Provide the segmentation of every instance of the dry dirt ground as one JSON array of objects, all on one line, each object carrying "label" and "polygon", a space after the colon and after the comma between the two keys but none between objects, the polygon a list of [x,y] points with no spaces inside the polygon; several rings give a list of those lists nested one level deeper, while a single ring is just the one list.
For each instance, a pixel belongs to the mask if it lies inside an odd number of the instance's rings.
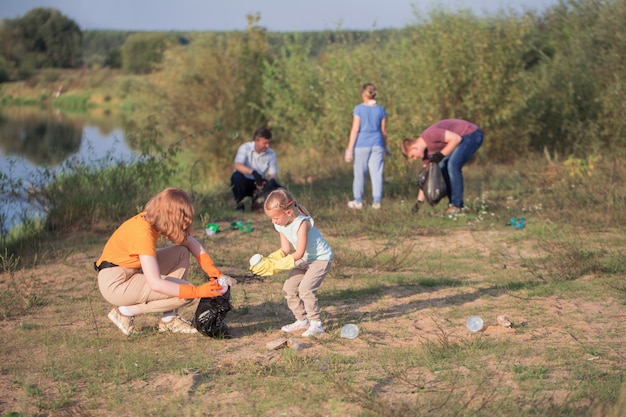
[{"label": "dry dirt ground", "polygon": [[[325,302],[325,293],[351,288],[351,280],[328,278],[318,296],[326,317],[327,333],[319,339],[327,343],[295,337],[299,344],[298,354],[319,357],[329,350],[347,355],[358,356],[374,346],[407,347],[426,342],[456,341],[476,337],[513,340],[517,344],[541,344],[543,348],[580,347],[580,362],[592,362],[611,371],[608,356],[626,358],[626,316],[623,298],[607,294],[600,299],[574,298],[551,295],[520,299],[515,293],[500,289],[468,273],[465,285],[424,288],[421,292],[410,286],[388,286],[380,297],[357,300],[348,298],[331,303]],[[42,372],[41,362],[51,361],[51,356],[67,354],[51,352],[39,343],[16,346],[9,340],[23,340],[24,325],[37,329],[53,328],[56,332],[74,335],[70,342],[78,347],[88,344],[80,341],[91,337],[106,338],[116,342],[125,338],[108,320],[106,315],[110,307],[99,295],[91,264],[101,248],[101,243],[94,243],[52,264],[41,263],[36,268],[17,271],[12,278],[6,273],[0,275],[0,291],[6,291],[10,281],[17,278],[44,289],[44,305],[29,309],[25,314],[0,321],[0,337],[9,349],[3,348],[1,362],[31,361],[33,373],[23,376],[42,392],[58,392],[54,379]],[[244,358],[266,365],[281,360],[281,352],[267,350],[266,344],[282,336],[279,324],[292,319],[280,297],[281,279],[261,280],[251,276],[244,268],[222,268],[240,281],[233,289],[235,309],[248,309],[245,317],[229,321],[233,336],[231,340],[214,341],[199,335],[187,336],[171,335],[181,338],[181,349],[193,349],[210,342],[223,356],[226,363]],[[508,269],[515,268],[515,261],[501,235],[511,232],[470,232],[461,229],[426,241],[426,250],[443,256],[461,252],[472,244],[487,256],[497,251],[510,253]],[[37,402],[7,369],[15,367],[1,366],[5,371],[0,374],[0,414],[17,410],[40,416],[67,415],[98,415],[79,401],[64,409],[44,412],[37,408]],[[185,374],[165,373],[134,381],[128,390],[163,395],[190,395],[202,381],[200,376],[192,372]],[[415,391],[395,387],[393,391],[364,378],[374,392],[381,391],[390,398],[416,396]],[[486,328],[479,334],[472,334],[465,326],[465,319],[474,312],[481,312]],[[421,389],[437,390],[441,383],[431,370],[421,369],[420,376]],[[340,326],[347,322],[358,323],[360,336],[352,341],[338,338]],[[568,389],[552,389],[550,401],[558,405],[568,400]],[[138,317],[136,324],[148,333],[156,324],[156,316]],[[484,365],[498,375],[505,367],[494,357],[485,360]],[[525,366],[541,365],[541,355],[518,359]],[[516,384],[511,374],[501,376],[500,384],[508,386],[515,394]],[[514,324],[511,329],[497,324],[496,316],[505,313]],[[235,403],[242,400],[243,394],[229,393],[229,400]],[[163,337],[153,331],[151,348]],[[554,370],[549,375],[556,380],[567,377]],[[189,318],[194,310],[188,309],[181,314]],[[477,241],[493,243],[489,246],[477,245]],[[600,339],[600,347],[589,350],[583,346],[597,346]],[[23,293],[36,290],[24,287]],[[276,303],[277,307],[267,303],[268,299]],[[584,277],[579,280],[591,280],[595,277]]]}]

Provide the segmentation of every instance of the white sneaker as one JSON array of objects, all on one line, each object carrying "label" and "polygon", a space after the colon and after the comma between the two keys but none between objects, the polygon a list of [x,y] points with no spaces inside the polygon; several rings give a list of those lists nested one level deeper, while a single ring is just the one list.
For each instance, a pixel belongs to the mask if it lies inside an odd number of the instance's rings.
[{"label": "white sneaker", "polygon": [[317,321],[313,320],[310,323],[310,325],[306,331],[302,334],[303,337],[307,337],[314,336],[325,333],[325,331],[321,324],[321,321]]},{"label": "white sneaker", "polygon": [[134,325],[134,316],[130,317],[124,315],[120,313],[117,307],[115,307],[109,312],[108,317],[126,336],[130,336],[131,334],[135,334],[136,332]]},{"label": "white sneaker", "polygon": [[291,332],[295,331],[309,328],[309,322],[308,318],[303,320],[297,320],[294,322],[290,324],[282,326],[281,330],[284,332]]},{"label": "white sneaker", "polygon": [[372,208],[377,210],[381,208],[381,203],[379,202],[375,202],[372,204]]},{"label": "white sneaker", "polygon": [[187,320],[183,319],[179,316],[177,316],[168,322],[164,322],[163,320],[160,320],[158,328],[159,332],[167,332],[187,334],[193,334],[198,332],[196,328]]},{"label": "white sneaker", "polygon": [[348,203],[348,207],[352,209],[356,209],[359,210],[363,208],[363,203],[361,202],[353,201],[349,201]]}]

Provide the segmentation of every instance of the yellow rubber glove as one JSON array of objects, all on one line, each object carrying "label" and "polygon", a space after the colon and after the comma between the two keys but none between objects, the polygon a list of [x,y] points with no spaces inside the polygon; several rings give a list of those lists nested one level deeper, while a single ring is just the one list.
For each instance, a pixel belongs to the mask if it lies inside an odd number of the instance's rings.
[{"label": "yellow rubber glove", "polygon": [[291,269],[295,267],[295,261],[292,255],[288,255],[280,259],[274,259],[270,257],[263,257],[261,261],[257,264],[249,268],[255,275],[264,276],[270,276],[278,272]]},{"label": "yellow rubber glove", "polygon": [[271,265],[271,261],[269,257],[263,257],[256,265],[248,267],[255,275],[262,276],[268,276],[273,275],[274,271]]},{"label": "yellow rubber glove", "polygon": [[285,257],[285,253],[280,249],[279,249],[267,256],[271,259],[277,260],[281,259]]},{"label": "yellow rubber glove", "polygon": [[274,272],[294,269],[295,265],[295,261],[292,255],[289,255],[277,260],[272,259],[273,263]]}]

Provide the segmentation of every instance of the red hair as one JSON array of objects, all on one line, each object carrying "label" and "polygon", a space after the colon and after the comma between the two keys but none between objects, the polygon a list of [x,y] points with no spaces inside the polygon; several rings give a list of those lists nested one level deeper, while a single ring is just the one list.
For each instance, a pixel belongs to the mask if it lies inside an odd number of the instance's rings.
[{"label": "red hair", "polygon": [[192,223],[194,215],[194,210],[190,196],[186,192],[179,188],[170,187],[164,190],[150,199],[146,205],[145,209],[146,213],[144,217],[157,231],[176,244],[181,244],[192,231]]}]

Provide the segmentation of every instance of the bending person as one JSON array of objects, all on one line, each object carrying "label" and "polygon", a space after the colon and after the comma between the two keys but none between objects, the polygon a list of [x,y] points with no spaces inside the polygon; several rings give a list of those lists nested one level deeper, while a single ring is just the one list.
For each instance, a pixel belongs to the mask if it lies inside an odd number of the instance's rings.
[{"label": "bending person", "polygon": [[[461,213],[464,209],[464,188],[462,172],[462,168],[473,156],[483,143],[483,134],[480,128],[476,125],[467,121],[458,119],[445,119],[431,126],[422,132],[418,138],[406,138],[402,140],[401,149],[404,156],[415,160],[421,159],[425,168],[429,161],[439,163],[447,186],[447,196],[449,200],[449,206],[444,214],[453,216]],[[415,208],[416,212],[424,201],[424,191],[420,188]]]}]

